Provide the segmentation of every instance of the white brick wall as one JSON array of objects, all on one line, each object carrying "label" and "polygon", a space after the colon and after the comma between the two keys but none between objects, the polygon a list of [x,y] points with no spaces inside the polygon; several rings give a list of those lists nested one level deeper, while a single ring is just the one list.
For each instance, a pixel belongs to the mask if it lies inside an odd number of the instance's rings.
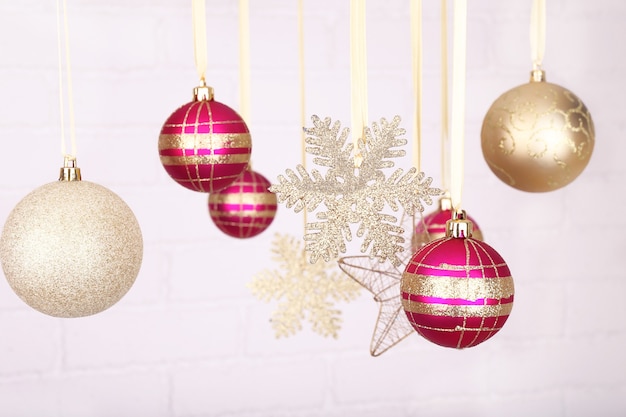
[{"label": "white brick wall", "polygon": [[[483,229],[487,239],[509,263],[516,281],[516,305],[507,326],[492,340],[476,348],[459,352],[434,346],[414,335],[381,357],[372,359],[367,351],[378,308],[368,295],[343,306],[344,327],[338,340],[322,339],[307,329],[290,339],[275,340],[268,319],[274,306],[255,300],[244,286],[257,271],[275,266],[268,258],[274,232],[290,233],[301,228],[301,217],[283,208],[268,232],[246,242],[222,236],[208,217],[205,196],[184,190],[172,182],[159,164],[156,142],[162,122],[179,105],[189,100],[196,81],[192,49],[190,2],[157,0],[69,0],[79,162],[85,179],[105,185],[119,194],[135,211],[145,236],[145,259],[136,284],[120,303],[98,316],[71,320],[54,319],[29,309],[0,278],[0,417],[134,416],[138,417],[415,416],[623,416],[626,412],[625,308],[622,299],[626,285],[619,262],[626,248],[624,183],[626,171],[624,52],[626,3],[620,0],[548,2],[548,43],[545,64],[549,80],[570,88],[584,100],[594,117],[598,138],[591,163],[581,177],[563,190],[539,195],[517,192],[495,179],[481,157],[479,135],[482,119],[491,102],[502,92],[527,80],[529,65],[528,24],[530,1],[477,0],[469,2],[466,173],[464,204]],[[0,220],[28,191],[55,179],[60,162],[54,2],[0,0],[0,138],[4,140],[0,185]],[[271,180],[300,161],[295,0],[260,0],[251,2],[253,167]],[[307,113],[349,121],[348,2],[306,1]],[[370,118],[401,116],[410,131],[411,107],[407,0],[370,0],[368,27]],[[207,0],[210,56],[208,78],[219,100],[238,108],[238,57],[237,2],[230,0]],[[424,169],[439,181],[439,76],[438,1],[425,2]]]}]

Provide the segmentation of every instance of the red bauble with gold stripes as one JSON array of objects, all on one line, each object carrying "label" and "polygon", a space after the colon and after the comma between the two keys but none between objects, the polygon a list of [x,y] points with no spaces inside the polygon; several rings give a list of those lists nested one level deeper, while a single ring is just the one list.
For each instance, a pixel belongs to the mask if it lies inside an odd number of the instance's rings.
[{"label": "red bauble with gold stripes", "polygon": [[417,333],[434,343],[445,347],[464,348],[475,346],[490,338],[500,330],[509,316],[513,305],[514,291],[513,277],[506,263],[496,250],[484,242],[465,236],[471,233],[457,237],[449,236],[428,243],[415,253],[405,269],[401,281],[402,305],[409,320]]},{"label": "red bauble with gold stripes", "polygon": [[236,181],[221,191],[209,195],[208,204],[211,218],[219,229],[227,235],[238,238],[247,238],[255,236],[267,229],[274,219],[277,208],[277,200],[276,195],[268,190],[271,184],[264,176],[251,170],[246,170]]},{"label": "red bauble with gold stripes", "polygon": [[[429,242],[439,239],[446,236],[446,222],[451,219],[453,215],[451,200],[447,197],[444,197],[439,200],[439,208],[432,212],[426,215],[417,223],[415,233],[415,250]],[[473,223],[473,231],[472,238],[479,240],[483,240],[482,232],[473,218],[467,215],[467,219]]]},{"label": "red bauble with gold stripes", "polygon": [[211,87],[202,86],[194,90],[195,100],[180,107],[165,121],[160,134],[158,146],[161,162],[168,174],[179,184],[193,191],[212,193],[221,190],[234,182],[246,168],[250,159],[251,149],[251,137],[247,126],[243,119],[230,107],[214,100]]}]

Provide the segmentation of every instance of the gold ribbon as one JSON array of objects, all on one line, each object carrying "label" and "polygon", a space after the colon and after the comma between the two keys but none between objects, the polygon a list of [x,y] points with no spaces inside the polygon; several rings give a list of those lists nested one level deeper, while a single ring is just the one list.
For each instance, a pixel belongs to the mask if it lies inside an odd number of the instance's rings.
[{"label": "gold ribbon", "polygon": [[249,4],[249,0],[239,0],[239,28],[240,46],[239,50],[240,56],[240,114],[245,122],[248,124],[250,123],[250,87],[251,83],[250,68],[250,41]]},{"label": "gold ribbon", "polygon": [[533,0],[531,11],[530,30],[531,56],[533,64],[533,69],[536,70],[541,69],[542,64],[545,52],[546,24],[546,0]]},{"label": "gold ribbon", "polygon": [[466,55],[467,7],[467,0],[454,0],[454,21],[453,44],[452,97],[451,132],[451,179],[450,192],[453,209],[458,212],[461,208],[463,183],[464,169],[464,133],[465,111]]},{"label": "gold ribbon", "polygon": [[[60,122],[61,132],[61,152],[64,158],[74,160],[76,156],[77,148],[76,143],[73,93],[71,66],[69,38],[69,27],[67,13],[67,1],[63,0],[62,9],[59,0],[56,0],[57,35],[59,90]],[[71,147],[71,153],[67,154],[66,148],[65,129],[65,121],[63,83],[63,47],[61,29],[61,13],[63,16],[63,24],[65,55],[65,65],[67,85],[68,107],[69,126]]]},{"label": "gold ribbon", "polygon": [[411,56],[413,80],[413,89],[415,104],[415,123],[413,135],[413,151],[412,153],[413,165],[421,172],[421,150],[422,128],[422,90],[423,78],[422,69],[423,65],[422,42],[422,0],[411,0],[410,5],[410,24],[411,46]]},{"label": "gold ribbon", "polygon": [[362,161],[362,156],[358,151],[357,145],[360,138],[365,139],[364,131],[368,120],[367,85],[366,30],[366,9],[365,0],[350,0],[350,68],[351,90],[351,119],[353,146],[355,151],[354,158],[355,169],[359,167]]},{"label": "gold ribbon", "polygon": [[194,53],[195,64],[199,79],[204,85],[207,66],[207,61],[206,24],[206,17],[205,0],[192,0],[192,27],[193,31]]},{"label": "gold ribbon", "polygon": [[[299,71],[300,108],[300,118],[301,156],[301,163],[306,171],[306,151],[305,144],[306,136],[304,131],[304,127],[306,123],[305,102],[305,64],[304,41],[304,25],[303,0],[298,0],[297,22],[298,24],[298,57],[299,61],[298,65]],[[307,214],[307,210],[303,210],[304,232],[306,235]]]},{"label": "gold ribbon", "polygon": [[449,174],[450,159],[449,150],[449,129],[448,80],[448,41],[447,0],[441,0],[441,35],[440,33],[441,41],[441,178],[442,186],[445,191],[449,191]]}]

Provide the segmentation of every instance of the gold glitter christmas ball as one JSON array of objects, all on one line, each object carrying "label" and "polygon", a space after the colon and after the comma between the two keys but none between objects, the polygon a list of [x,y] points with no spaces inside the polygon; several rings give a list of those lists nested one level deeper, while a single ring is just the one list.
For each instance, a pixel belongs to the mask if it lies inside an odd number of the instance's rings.
[{"label": "gold glitter christmas ball", "polygon": [[39,187],[20,201],[9,215],[0,238],[0,259],[7,280],[14,291],[26,304],[43,313],[57,317],[80,317],[95,314],[109,308],[123,297],[134,283],[140,269],[143,252],[143,242],[140,227],[133,213],[120,197],[106,188],[97,184],[80,180],[80,176],[71,180],[62,180]]},{"label": "gold glitter christmas ball", "polygon": [[483,155],[491,170],[504,182],[517,189],[530,192],[544,192],[556,190],[572,182],[587,166],[594,146],[594,125],[590,114],[583,102],[574,94],[565,88],[545,81],[545,72],[536,70],[531,73],[531,82],[507,91],[496,100],[488,111],[482,125],[481,140]]}]

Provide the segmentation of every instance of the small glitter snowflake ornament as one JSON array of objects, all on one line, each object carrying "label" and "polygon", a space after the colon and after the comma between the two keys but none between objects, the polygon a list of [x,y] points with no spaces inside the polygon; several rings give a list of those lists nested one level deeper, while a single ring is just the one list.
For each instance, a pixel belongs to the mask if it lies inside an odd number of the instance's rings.
[{"label": "small glitter snowflake ornament", "polygon": [[[306,138],[306,152],[314,156],[313,163],[328,168],[325,175],[314,169],[309,174],[301,164],[296,167],[299,176],[291,169],[286,170],[286,176],[278,176],[279,183],[271,186],[269,190],[277,194],[279,203],[285,203],[287,208],[293,207],[296,213],[305,209],[310,212],[315,211],[322,202],[327,209],[316,213],[317,222],[307,223],[304,239],[307,243],[305,249],[310,255],[310,262],[315,263],[320,257],[327,261],[346,251],[346,241],[352,241],[351,224],[359,224],[356,236],[362,238],[361,253],[367,252],[381,261],[389,260],[397,267],[401,262],[397,254],[403,250],[404,232],[396,217],[383,212],[386,205],[396,212],[401,206],[408,215],[425,210],[422,201],[432,205],[432,196],[441,195],[441,190],[430,187],[433,179],[412,168],[403,175],[403,169],[397,169],[387,178],[382,169],[394,167],[394,162],[390,159],[404,156],[407,152],[397,148],[407,144],[407,140],[399,137],[405,134],[405,130],[399,127],[400,119],[397,115],[390,123],[384,117],[379,124],[373,123],[371,129],[364,128],[364,139],[358,139],[356,153],[351,142],[347,143],[349,128],[340,129],[340,123],[336,120],[331,126],[331,119],[312,116],[313,128],[305,128]],[[357,164],[354,155],[359,155]]]},{"label": "small glitter snowflake ornament", "polygon": [[312,330],[325,337],[331,336],[337,338],[341,323],[340,310],[334,307],[334,302],[342,301],[346,302],[355,299],[361,289],[356,283],[343,277],[341,273],[332,270],[337,264],[324,262],[313,264],[307,262],[305,253],[300,242],[292,236],[276,234],[272,250],[275,259],[279,264],[280,270],[265,270],[256,275],[248,285],[253,294],[258,298],[268,302],[274,299],[281,300],[276,311],[272,315],[271,323],[277,337],[293,335],[302,328],[302,321],[306,319],[312,324]]}]

